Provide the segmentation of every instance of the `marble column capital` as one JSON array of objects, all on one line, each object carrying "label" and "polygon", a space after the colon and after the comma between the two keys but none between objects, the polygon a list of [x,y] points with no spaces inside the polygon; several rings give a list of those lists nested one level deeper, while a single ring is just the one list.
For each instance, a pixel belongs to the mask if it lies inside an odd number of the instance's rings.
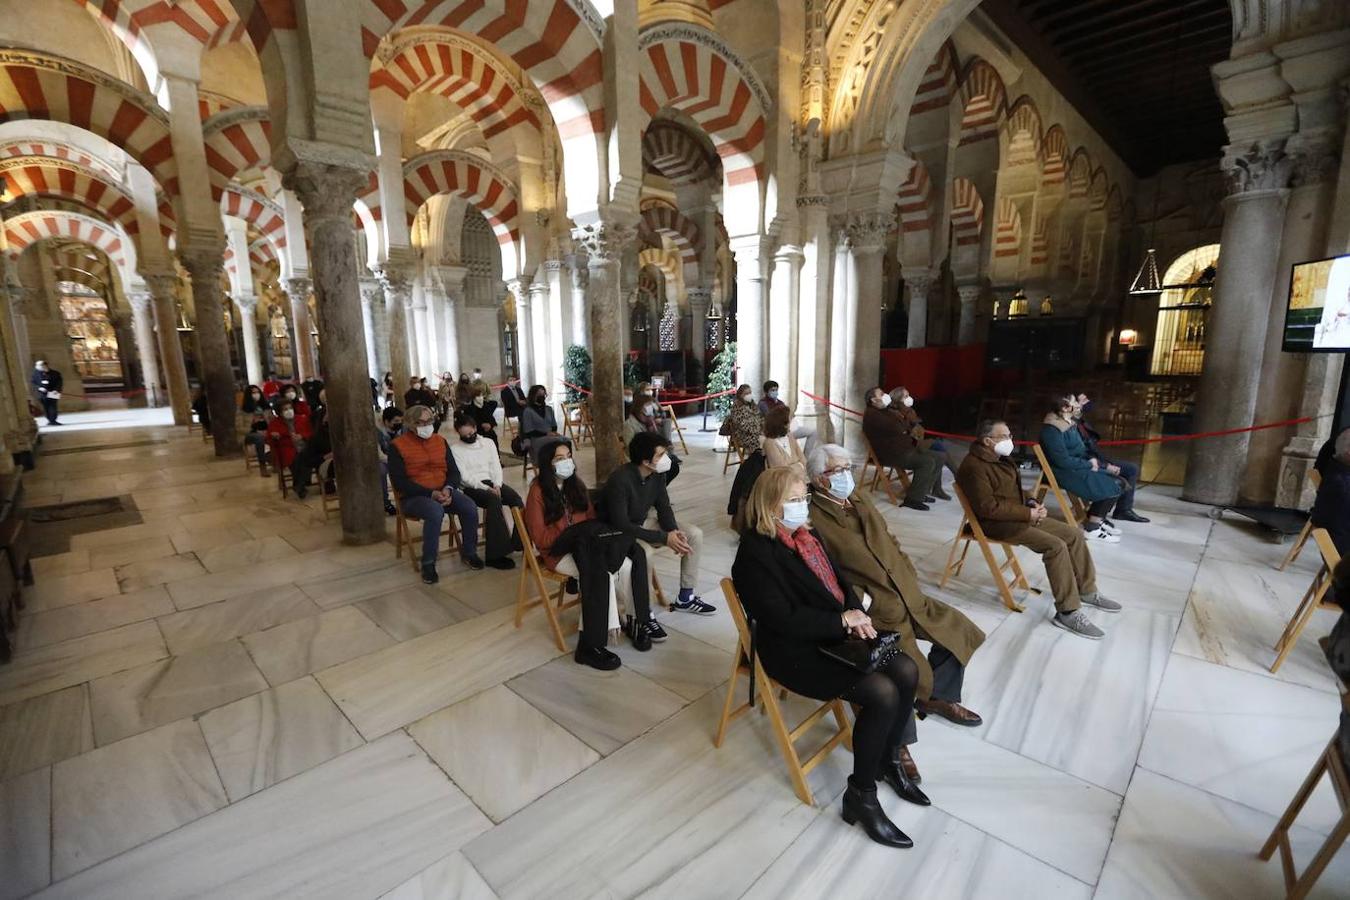
[{"label": "marble column capital", "polygon": [[528,307],[529,301],[529,292],[528,287],[522,279],[513,279],[506,282],[506,288],[511,294],[518,308],[523,307]]},{"label": "marble column capital", "polygon": [[543,269],[549,273],[556,273],[561,271],[565,265],[562,259],[547,259],[542,265]]},{"label": "marble column capital", "polygon": [[902,272],[902,281],[910,288],[911,294],[921,294],[926,295],[934,282],[938,279],[939,273],[926,269],[917,269],[915,270]]},{"label": "marble column capital", "polygon": [[295,193],[302,205],[307,223],[312,226],[339,219],[350,226],[352,205],[358,194],[369,182],[370,174],[368,170],[313,161],[301,161],[282,176],[282,186]]},{"label": "marble column capital", "polygon": [[1298,133],[1290,138],[1285,147],[1291,161],[1291,186],[1298,187],[1329,184],[1336,179],[1340,163],[1339,142],[1333,129],[1318,129]]},{"label": "marble column capital", "polygon": [[372,277],[362,277],[359,281],[361,299],[363,304],[369,306],[374,306],[383,300],[383,287],[379,279]]},{"label": "marble column capital", "polygon": [[241,293],[233,298],[235,304],[242,314],[251,316],[255,314],[258,304],[258,298],[255,294],[247,293]]},{"label": "marble column capital", "polygon": [[636,241],[637,230],[635,225],[617,221],[602,220],[595,223],[577,228],[572,231],[572,238],[578,249],[588,257],[588,266],[595,267],[614,264],[619,262],[624,252]]},{"label": "marble column capital", "polygon": [[202,246],[183,249],[178,253],[180,261],[194,282],[218,283],[224,269],[224,245]]},{"label": "marble column capital", "polygon": [[142,276],[152,295],[157,300],[163,298],[173,301],[177,300],[180,278],[174,273],[149,273]]},{"label": "marble column capital", "polygon": [[1226,147],[1220,164],[1225,176],[1230,196],[1262,191],[1282,190],[1288,188],[1293,162],[1286,150],[1286,139],[1279,138]]},{"label": "marble column capital", "polygon": [[895,217],[893,213],[868,212],[852,214],[848,218],[844,227],[849,237],[851,246],[856,253],[864,254],[877,253],[885,249],[887,237],[895,224]]},{"label": "marble column capital", "polygon": [[408,270],[401,266],[385,263],[374,270],[384,290],[387,301],[406,304],[411,285]]},{"label": "marble column capital", "polygon": [[963,305],[969,303],[975,302],[980,296],[983,291],[982,285],[976,284],[963,284],[956,287],[960,301]]},{"label": "marble column capital", "polygon": [[292,301],[306,302],[312,286],[310,279],[303,277],[284,278],[285,291]]},{"label": "marble column capital", "polygon": [[785,244],[779,246],[773,255],[774,260],[776,264],[782,262],[794,264],[801,264],[804,260],[804,253],[801,246],[794,244]]}]

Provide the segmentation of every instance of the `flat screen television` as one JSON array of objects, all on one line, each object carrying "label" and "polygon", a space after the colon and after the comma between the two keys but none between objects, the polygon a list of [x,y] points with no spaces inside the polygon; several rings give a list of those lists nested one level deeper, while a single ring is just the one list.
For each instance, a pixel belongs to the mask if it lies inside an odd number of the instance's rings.
[{"label": "flat screen television", "polygon": [[1300,263],[1293,266],[1283,339],[1283,350],[1291,352],[1350,352],[1350,254],[1341,256]]}]

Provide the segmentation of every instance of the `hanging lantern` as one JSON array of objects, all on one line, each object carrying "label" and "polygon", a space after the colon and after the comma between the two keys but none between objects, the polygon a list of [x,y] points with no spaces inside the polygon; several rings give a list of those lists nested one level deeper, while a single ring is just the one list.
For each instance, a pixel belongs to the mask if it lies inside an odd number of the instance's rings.
[{"label": "hanging lantern", "polygon": [[1009,305],[1008,314],[1010,318],[1027,317],[1029,308],[1028,300],[1024,289],[1018,288],[1010,300]]},{"label": "hanging lantern", "polygon": [[1054,312],[1052,299],[1050,295],[1046,295],[1039,304],[1039,316],[1052,316]]},{"label": "hanging lantern", "polygon": [[1157,265],[1155,249],[1149,248],[1146,256],[1128,291],[1129,295],[1143,295],[1158,294],[1162,292],[1162,287]]}]

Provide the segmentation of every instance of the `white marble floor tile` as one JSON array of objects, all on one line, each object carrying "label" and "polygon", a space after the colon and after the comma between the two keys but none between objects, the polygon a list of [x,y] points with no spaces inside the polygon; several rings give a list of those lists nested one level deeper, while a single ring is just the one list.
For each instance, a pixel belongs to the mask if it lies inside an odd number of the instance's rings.
[{"label": "white marble floor tile", "polygon": [[208,605],[163,616],[158,620],[171,654],[182,654],[192,649],[228,640],[319,613],[319,608],[294,585],[286,585],[277,589],[258,594],[241,596]]},{"label": "white marble floor tile", "polygon": [[882,801],[891,819],[916,842],[909,850],[888,849],[869,840],[859,826],[850,827],[838,816],[837,804],[821,812],[808,829],[781,854],[744,896],[757,900],[836,897],[863,898],[902,897],[982,900],[996,897],[1002,900],[1089,900],[1093,888],[981,831],[934,808],[924,810],[899,800],[882,787]]},{"label": "white marble floor tile", "polygon": [[197,724],[188,718],[56,764],[52,774],[53,880],[59,880],[227,805],[227,800]]},{"label": "white marble floor tile", "polygon": [[301,553],[308,553],[318,550],[339,545],[341,540],[341,528],[338,522],[326,525],[312,526],[307,529],[281,533],[279,536]]},{"label": "white marble floor tile", "polygon": [[6,705],[164,658],[167,652],[158,628],[151,620],[132,624],[43,647],[16,657],[8,664],[0,668],[0,706]]},{"label": "white marble floor tile", "polygon": [[147,540],[172,534],[176,527],[172,522],[154,522],[71,535],[70,544],[72,550],[87,549],[92,550],[98,548]]},{"label": "white marble floor tile", "polygon": [[242,524],[254,516],[254,511],[250,505],[237,503],[206,511],[188,513],[179,516],[178,521],[182,528],[189,532],[208,531]]},{"label": "white marble floor tile", "polygon": [[[502,610],[474,618],[320,672],[317,679],[368,741],[539,665],[558,655],[556,647],[543,628],[514,628],[510,610]],[[334,616],[343,611],[336,610],[323,615]]]},{"label": "white marble floor tile", "polygon": [[673,632],[667,641],[654,645],[650,651],[637,652],[626,638],[621,637],[608,648],[621,657],[624,666],[638,673],[688,701],[694,700],[725,683],[730,674],[732,654],[681,633]]},{"label": "white marble floor tile", "polygon": [[139,562],[148,561],[175,555],[177,552],[168,536],[159,536],[136,541],[103,547],[97,547],[89,550],[90,568],[95,569],[124,566]]},{"label": "white marble floor tile", "polygon": [[233,802],[309,769],[364,743],[316,682],[308,676],[214,709],[198,719],[229,799]]},{"label": "white marble floor tile", "polygon": [[[1154,772],[1276,816],[1282,813],[1336,730],[1340,708],[1338,696],[1173,653],[1156,701],[1137,764]],[[1299,820],[1303,826],[1326,833],[1341,817],[1329,784],[1323,783],[1314,794]]]},{"label": "white marble floor tile", "polygon": [[244,898],[375,897],[396,887],[490,827],[490,823],[405,734],[398,733],[352,751],[53,886],[42,897],[144,898],[144,885],[155,884],[155,900],[193,897]]},{"label": "white marble floor tile", "polygon": [[390,647],[395,642],[359,610],[353,607],[342,607],[245,636],[243,640],[254,660],[270,683],[275,686],[344,662]]},{"label": "white marble floor tile", "polygon": [[25,896],[49,883],[51,876],[51,769],[43,767],[8,780],[0,779],[0,891],[0,900],[11,900]]},{"label": "white marble floor tile", "polygon": [[509,687],[535,707],[602,754],[608,755],[679,711],[688,702],[679,695],[625,667],[605,673],[576,663],[568,656],[563,656],[507,682]]},{"label": "white marble floor tile", "polygon": [[233,641],[197,649],[185,654],[94,680],[90,685],[94,732],[98,745],[103,746],[185,716],[190,716],[266,689],[268,685],[241,644]]},{"label": "white marble floor tile", "polygon": [[[1156,898],[1222,898],[1226,900],[1265,900],[1285,895],[1278,855],[1265,863],[1256,856],[1276,823],[1277,818],[1141,769],[1133,778],[1096,895],[1099,900],[1152,900]],[[1319,900],[1346,897],[1345,886],[1350,884],[1350,854],[1341,851],[1321,877],[1310,897]],[[1299,868],[1305,865],[1324,837],[1297,827],[1290,834]]]},{"label": "white marble floor tile", "polygon": [[[518,584],[521,576],[519,570],[506,571],[490,570],[475,572],[464,567],[455,556],[453,560],[443,558],[437,563],[441,578],[437,589],[473,610],[482,613],[515,606]],[[530,627],[531,621],[538,617],[538,624],[542,624],[542,610],[535,610],[526,617],[525,627]]]},{"label": "white marble floor tile", "polygon": [[461,852],[457,852],[433,864],[423,871],[383,896],[380,900],[499,900],[486,882]]},{"label": "white marble floor tile", "polygon": [[[681,632],[729,654],[735,651],[738,641],[735,625],[730,614],[725,608],[726,602],[721,590],[714,584],[699,591],[703,599],[717,607],[717,613],[708,616],[692,615],[687,613],[666,611],[653,602],[653,611],[664,628],[672,632]],[[668,589],[667,595],[670,600],[677,596]]]},{"label": "white marble floor tile", "polygon": [[279,536],[270,536],[260,539],[249,538],[245,540],[228,542],[208,549],[196,549],[195,553],[203,566],[208,572],[218,572],[243,566],[263,564],[271,560],[297,555],[297,550]]},{"label": "white marble floor tile", "polygon": [[24,591],[24,599],[29,614],[58,608],[118,594],[120,590],[114,568],[106,567],[75,574],[51,577],[40,580]]},{"label": "white marble floor tile", "polygon": [[249,565],[214,573],[209,573],[169,583],[168,589],[175,604],[180,610],[194,608],[237,596],[266,593],[282,585],[310,578],[333,574],[340,566],[336,566],[327,553],[297,555],[274,560],[264,565]]},{"label": "white marble floor tile", "polygon": [[1043,598],[1024,613],[1009,617],[974,655],[965,677],[964,702],[981,714],[986,723],[974,731],[986,740],[1122,795],[1131,776],[1151,706],[1163,673],[1177,625],[1176,617],[1134,609],[1113,615],[1093,611],[1088,615],[1108,633],[1101,642],[1075,637],[1049,623],[1048,601]]},{"label": "white marble floor tile", "polygon": [[506,687],[498,685],[411,724],[407,730],[421,746],[494,822],[499,823],[601,758],[599,754]]},{"label": "white marble floor tile", "polygon": [[391,559],[384,565],[373,570],[354,573],[341,571],[297,582],[300,589],[323,609],[330,609],[384,594],[394,590],[411,589],[421,584],[419,574],[415,572],[403,561],[396,562]]},{"label": "white marble floor tile", "polygon": [[118,566],[115,570],[120,588],[125,592],[190,578],[207,573],[193,553],[185,553]]},{"label": "white marble floor tile", "polygon": [[21,617],[14,638],[16,652],[23,653],[35,648],[42,647],[170,613],[175,609],[166,590],[162,586],[157,585],[142,589],[54,609]]},{"label": "white marble floor tile", "polygon": [[94,746],[87,685],[76,685],[0,708],[0,781],[91,750]]},{"label": "white marble floor tile", "polygon": [[[1184,654],[1248,672],[1267,673],[1276,655],[1273,648],[1312,579],[1308,574],[1207,558],[1202,561],[1174,649]],[[1336,683],[1316,640],[1329,632],[1337,614],[1318,610],[1279,670],[1271,677],[1328,691],[1336,690]]]},{"label": "white marble floor tile", "polygon": [[354,605],[397,641],[407,640],[476,616],[478,613],[446,594],[425,585],[418,585],[411,588],[400,588],[378,596],[359,601]]},{"label": "white marble floor tile", "polygon": [[[465,854],[501,898],[633,897],[652,891],[690,897],[738,897],[822,811],[801,803],[792,791],[766,720],[748,715],[734,724],[720,750],[713,748],[711,738],[720,710],[720,700],[711,694],[598,763],[467,845]],[[822,806],[831,805],[842,790],[850,763],[849,754],[837,751],[807,776]]]},{"label": "white marble floor tile", "polygon": [[90,550],[73,550],[63,553],[32,558],[31,563],[35,579],[42,580],[49,578],[82,573],[90,570]]},{"label": "white marble floor tile", "polygon": [[[205,565],[205,555],[212,550],[254,540],[240,525],[233,525],[204,531],[190,531],[179,529],[168,535],[177,553],[196,552]],[[208,571],[219,571],[207,564]]]}]

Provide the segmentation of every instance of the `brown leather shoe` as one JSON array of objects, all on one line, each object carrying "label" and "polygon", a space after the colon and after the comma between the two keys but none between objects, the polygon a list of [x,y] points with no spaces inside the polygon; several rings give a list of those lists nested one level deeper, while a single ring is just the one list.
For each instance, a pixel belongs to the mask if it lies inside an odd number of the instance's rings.
[{"label": "brown leather shoe", "polygon": [[922,778],[917,768],[917,765],[909,752],[907,746],[902,745],[899,750],[898,758],[901,766],[907,778],[915,784],[921,783]]},{"label": "brown leather shoe", "polygon": [[979,715],[956,702],[940,700],[921,700],[916,702],[916,709],[920,720],[930,714],[938,716],[958,725],[968,727],[976,727],[982,724],[982,719]]}]

